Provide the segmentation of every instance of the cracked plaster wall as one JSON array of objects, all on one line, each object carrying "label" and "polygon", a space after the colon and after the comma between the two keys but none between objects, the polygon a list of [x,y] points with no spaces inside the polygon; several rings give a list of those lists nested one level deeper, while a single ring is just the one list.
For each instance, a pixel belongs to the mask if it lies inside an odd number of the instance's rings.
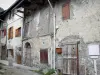
[{"label": "cracked plaster wall", "polygon": [[[58,3],[55,7],[56,17],[56,27],[58,27],[58,29],[56,35],[56,47],[59,47],[59,44],[63,39],[68,37],[71,36],[70,38],[74,38],[72,39],[76,40],[75,37],[76,36],[80,37],[78,39],[80,40],[79,49],[80,64],[85,64],[87,69],[86,70],[86,75],[94,75],[93,61],[90,58],[88,54],[88,44],[92,43],[95,44],[100,44],[100,0],[71,0],[70,9],[70,19],[66,20],[63,20],[62,17],[62,5],[65,3],[64,0],[63,1],[59,3],[58,1]],[[60,60],[59,58],[62,56],[57,55],[58,59]],[[98,75],[99,75],[99,69],[100,69],[98,65]],[[100,61],[99,58],[98,61]],[[99,65],[99,63],[96,64]],[[88,69],[89,71],[89,72],[87,71]],[[69,40],[70,42],[70,39]]]}]

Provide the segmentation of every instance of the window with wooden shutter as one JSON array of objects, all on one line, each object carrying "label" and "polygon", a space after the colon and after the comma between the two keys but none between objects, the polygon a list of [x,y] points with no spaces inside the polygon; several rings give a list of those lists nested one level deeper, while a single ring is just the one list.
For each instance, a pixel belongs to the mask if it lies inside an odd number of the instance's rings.
[{"label": "window with wooden shutter", "polygon": [[11,27],[11,40],[13,37],[13,27]]},{"label": "window with wooden shutter", "polygon": [[63,20],[69,19],[70,17],[70,0],[67,0],[65,4],[63,5],[62,10],[62,14]]},{"label": "window with wooden shutter", "polygon": [[13,27],[10,27],[8,30],[8,39],[12,39],[13,37]]},{"label": "window with wooden shutter", "polygon": [[16,37],[20,37],[21,35],[21,28],[20,26],[17,30],[16,28],[15,35]]},{"label": "window with wooden shutter", "polygon": [[48,61],[48,50],[46,49],[42,50],[40,50],[40,62],[42,63],[46,63],[47,65]]},{"label": "window with wooden shutter", "polygon": [[2,29],[4,30],[1,30],[1,36],[3,39],[5,35],[6,37],[6,29]]}]

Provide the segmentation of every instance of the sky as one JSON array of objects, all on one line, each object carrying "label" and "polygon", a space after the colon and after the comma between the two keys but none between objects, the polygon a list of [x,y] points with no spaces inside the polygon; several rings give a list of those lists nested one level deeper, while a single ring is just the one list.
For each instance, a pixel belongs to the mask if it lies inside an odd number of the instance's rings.
[{"label": "sky", "polygon": [[0,7],[1,7],[5,10],[9,8],[16,0],[0,0]]}]

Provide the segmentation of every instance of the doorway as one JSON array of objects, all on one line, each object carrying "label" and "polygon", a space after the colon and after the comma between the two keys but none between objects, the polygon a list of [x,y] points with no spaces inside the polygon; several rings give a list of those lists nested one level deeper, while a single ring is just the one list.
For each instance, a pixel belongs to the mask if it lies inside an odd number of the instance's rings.
[{"label": "doorway", "polygon": [[21,55],[17,55],[17,64],[21,64]]},{"label": "doorway", "polygon": [[31,66],[31,46],[29,42],[28,42],[26,43],[25,44],[25,65],[27,66]]},{"label": "doorway", "polygon": [[78,48],[77,44],[66,44],[68,45],[64,45],[63,48],[63,75],[79,75],[79,68],[78,57],[78,53],[77,55],[78,51],[77,53],[78,49]]}]

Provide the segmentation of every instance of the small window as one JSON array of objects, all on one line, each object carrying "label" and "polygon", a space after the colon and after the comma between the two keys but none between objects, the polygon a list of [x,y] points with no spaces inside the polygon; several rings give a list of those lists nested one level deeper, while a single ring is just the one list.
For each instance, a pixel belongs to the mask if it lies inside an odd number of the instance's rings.
[{"label": "small window", "polygon": [[4,30],[1,30],[1,37],[4,38],[2,37],[6,36],[6,29],[2,29]]},{"label": "small window", "polygon": [[8,31],[8,39],[12,39],[13,37],[13,27],[10,27]]},{"label": "small window", "polygon": [[44,50],[40,50],[40,62],[43,63],[48,64],[48,50],[46,49],[42,49]]},{"label": "small window", "polygon": [[69,19],[70,17],[70,0],[66,0],[68,1],[63,5],[62,10],[62,14],[63,20]]},{"label": "small window", "polygon": [[17,29],[16,29],[15,33],[15,37],[20,37],[21,35],[21,27]]}]

